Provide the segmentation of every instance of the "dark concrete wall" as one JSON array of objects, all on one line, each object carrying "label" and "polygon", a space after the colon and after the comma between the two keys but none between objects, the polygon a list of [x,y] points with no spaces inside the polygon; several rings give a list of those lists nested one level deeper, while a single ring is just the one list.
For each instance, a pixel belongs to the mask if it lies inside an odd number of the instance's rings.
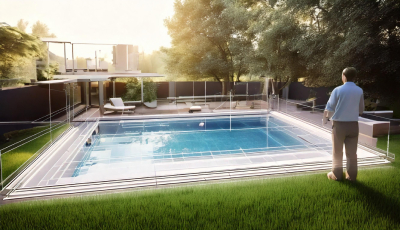
[{"label": "dark concrete wall", "polygon": [[[0,122],[17,121],[33,121],[49,114],[49,89],[47,84],[42,86],[30,86],[12,89],[8,89],[0,91]],[[62,84],[51,85],[51,110],[55,111],[62,108],[65,108],[66,104],[65,92],[64,92]]]},{"label": "dark concrete wall", "polygon": [[313,89],[316,93],[316,99],[317,97],[316,104],[318,105],[322,105],[326,104],[329,99],[329,95],[328,94],[331,90],[331,88],[327,87],[317,87],[319,88],[313,87],[307,87],[302,84],[304,83],[298,82],[294,82],[290,84],[289,89],[289,99],[301,100],[305,100],[309,98],[310,92]]},{"label": "dark concrete wall", "polygon": [[193,96],[193,82],[176,82],[176,97],[183,96]]},{"label": "dark concrete wall", "polygon": [[222,84],[218,82],[207,82],[206,85],[206,95],[212,95],[221,94],[222,92]]},{"label": "dark concrete wall", "polygon": [[165,98],[169,97],[169,82],[158,82],[157,85],[157,98]]}]

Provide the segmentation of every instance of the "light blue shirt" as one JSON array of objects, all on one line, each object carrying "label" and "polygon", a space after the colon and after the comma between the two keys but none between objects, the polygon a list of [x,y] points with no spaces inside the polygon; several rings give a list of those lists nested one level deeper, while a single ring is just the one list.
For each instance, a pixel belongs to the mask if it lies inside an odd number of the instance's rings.
[{"label": "light blue shirt", "polygon": [[343,85],[335,88],[332,92],[329,101],[327,102],[326,109],[327,110],[334,113],[331,119],[335,121],[342,121],[346,122],[353,121],[358,121],[358,117],[363,113],[364,109],[364,101],[363,90],[354,83],[352,82],[347,82]]}]

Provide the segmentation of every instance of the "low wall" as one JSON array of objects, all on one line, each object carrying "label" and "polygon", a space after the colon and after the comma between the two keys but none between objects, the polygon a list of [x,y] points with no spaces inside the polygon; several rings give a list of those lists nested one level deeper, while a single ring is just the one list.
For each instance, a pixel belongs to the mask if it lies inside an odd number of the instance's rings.
[{"label": "low wall", "polygon": [[[47,84],[42,86],[27,86],[19,88],[8,89],[0,91],[0,122],[19,121],[33,121],[49,114],[49,89]],[[51,110],[55,111],[66,107],[66,101],[65,94],[62,84],[51,85]]]},{"label": "low wall", "polygon": [[292,82],[289,86],[289,96],[288,94],[289,99],[298,100],[306,100],[309,98],[311,90],[315,91],[316,93],[316,105],[325,105],[329,99],[330,95],[328,94],[331,90],[331,88],[327,87],[317,87],[319,88],[313,87],[307,87],[302,84],[304,83],[298,82]]}]

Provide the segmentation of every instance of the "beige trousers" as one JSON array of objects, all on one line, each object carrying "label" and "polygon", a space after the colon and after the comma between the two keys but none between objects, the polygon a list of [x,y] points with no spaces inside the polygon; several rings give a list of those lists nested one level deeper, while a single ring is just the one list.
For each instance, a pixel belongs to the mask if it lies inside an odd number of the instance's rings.
[{"label": "beige trousers", "polygon": [[332,130],[333,152],[333,160],[332,171],[338,180],[341,180],[343,176],[343,144],[345,145],[345,149],[347,162],[346,167],[347,172],[351,180],[355,180],[357,176],[357,151],[358,137],[359,131],[358,122],[347,122],[333,121]]}]

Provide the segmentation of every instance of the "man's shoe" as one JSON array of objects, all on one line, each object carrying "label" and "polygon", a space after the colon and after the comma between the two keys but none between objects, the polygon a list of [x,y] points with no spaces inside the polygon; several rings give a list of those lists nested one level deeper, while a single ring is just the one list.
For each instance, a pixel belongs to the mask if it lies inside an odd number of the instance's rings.
[{"label": "man's shoe", "polygon": [[351,179],[348,173],[346,171],[346,180],[353,182],[356,180],[354,179],[353,181],[352,177]]},{"label": "man's shoe", "polygon": [[327,175],[328,179],[331,180],[335,180],[336,182],[337,179],[333,172],[329,172]]}]

